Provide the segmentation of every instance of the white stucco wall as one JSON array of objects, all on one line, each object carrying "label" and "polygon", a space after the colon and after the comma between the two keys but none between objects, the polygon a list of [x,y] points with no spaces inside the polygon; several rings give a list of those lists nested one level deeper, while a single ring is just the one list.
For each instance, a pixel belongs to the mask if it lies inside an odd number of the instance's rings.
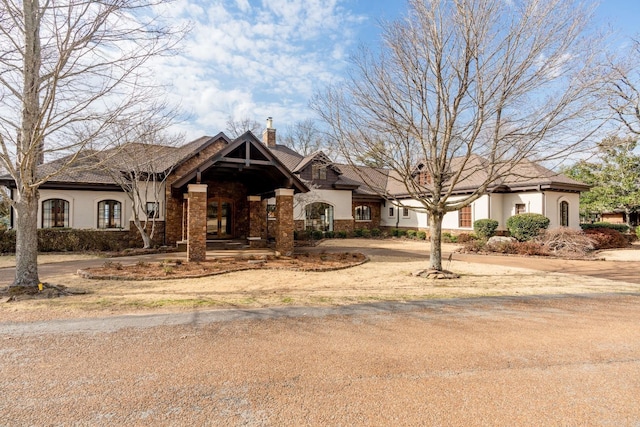
[{"label": "white stucco wall", "polygon": [[308,204],[318,202],[330,204],[334,207],[334,220],[353,220],[352,207],[352,195],[351,191],[341,190],[330,190],[314,189],[309,192],[302,194],[296,194],[294,197],[294,220],[305,220],[305,208]]},{"label": "white stucco wall", "polygon": [[560,212],[560,204],[563,200],[569,203],[569,228],[580,230],[579,198],[579,194],[575,193],[553,192],[545,192],[545,205],[546,211],[545,215],[550,219],[550,228],[560,227],[561,223]]},{"label": "white stucco wall", "polygon": [[[471,204],[472,223],[477,220],[489,218],[497,220],[499,224],[498,230],[506,230],[506,220],[516,214],[516,204],[524,204],[528,213],[538,213],[547,216],[550,220],[550,228],[560,227],[560,203],[566,200],[569,204],[570,228],[580,229],[579,206],[579,195],[574,193],[556,192],[529,192],[490,194],[484,195]],[[428,228],[427,214],[410,210],[410,217],[402,217],[401,209],[395,208],[396,216],[390,217],[388,208],[395,204],[388,201],[382,209],[382,226],[424,229]],[[448,212],[443,219],[443,229],[448,229],[468,231],[472,231],[474,227],[464,228],[459,228],[459,211]],[[419,202],[412,200],[401,201],[404,206],[420,206]],[[451,201],[459,200],[463,197],[451,197]],[[400,211],[400,218],[396,217]]]},{"label": "white stucco wall", "polygon": [[[123,229],[129,229],[129,224],[132,217],[132,203],[127,194],[121,191],[66,190],[58,190],[40,189],[40,196],[38,218],[38,227],[40,228],[42,224],[42,202],[49,199],[61,199],[66,200],[69,204],[69,228],[92,229],[97,228],[98,210],[98,202],[105,200],[115,200],[121,203],[122,209],[122,225]],[[164,220],[164,184],[162,184],[161,197],[159,201],[159,216],[158,220]],[[138,211],[141,219],[145,219],[146,200]],[[148,193],[149,202],[155,201],[152,193]]]},{"label": "white stucco wall", "polygon": [[[422,211],[422,207],[421,203],[415,200],[410,199],[397,202],[387,201],[381,208],[381,226],[388,227],[411,228],[416,229],[428,229],[428,224],[427,213]],[[407,216],[403,215],[403,207],[408,207],[409,211]],[[394,215],[390,217],[389,212],[389,207],[394,207]]]}]

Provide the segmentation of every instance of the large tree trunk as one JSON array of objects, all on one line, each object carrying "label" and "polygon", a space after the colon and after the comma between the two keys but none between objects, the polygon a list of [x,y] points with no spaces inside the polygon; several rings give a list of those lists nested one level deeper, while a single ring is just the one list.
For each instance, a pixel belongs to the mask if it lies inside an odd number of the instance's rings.
[{"label": "large tree trunk", "polygon": [[22,192],[15,206],[16,218],[16,261],[15,282],[10,286],[19,287],[37,287],[39,282],[37,261],[38,247],[37,224],[38,200],[37,191],[28,191]]},{"label": "large tree trunk", "polygon": [[141,236],[143,241],[144,249],[148,249],[152,247],[152,240],[151,236],[147,233],[145,227],[137,217],[134,221],[133,221]]},{"label": "large tree trunk", "polygon": [[431,214],[429,218],[430,220],[430,241],[431,245],[430,252],[430,264],[429,268],[433,270],[442,271],[442,230],[443,214]]}]

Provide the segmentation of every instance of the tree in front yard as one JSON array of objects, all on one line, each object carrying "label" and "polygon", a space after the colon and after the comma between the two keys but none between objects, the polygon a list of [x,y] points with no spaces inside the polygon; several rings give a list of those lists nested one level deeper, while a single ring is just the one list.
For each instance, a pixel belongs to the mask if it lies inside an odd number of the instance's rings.
[{"label": "tree in front yard", "polygon": [[[447,1],[409,0],[408,16],[384,26],[381,46],[371,50],[364,49],[353,59],[353,68],[346,82],[317,95],[313,102],[316,112],[328,123],[332,141],[337,141],[343,157],[356,166],[363,156],[390,170],[388,180],[397,190],[420,202],[420,209],[429,214],[431,243],[430,269],[442,270],[441,233],[444,214],[466,207],[504,179],[512,176],[515,168],[527,161],[559,161],[587,144],[600,124],[593,120],[600,105],[598,91],[602,86],[600,43],[587,28],[594,7],[581,1],[561,0],[540,1],[536,0],[457,0]],[[390,197],[381,189],[373,188],[384,197]],[[466,193],[458,191],[463,186],[468,189]]]},{"label": "tree in front yard", "polygon": [[566,175],[592,186],[591,190],[581,194],[580,203],[580,210],[583,215],[621,210],[626,213],[627,223],[629,227],[630,213],[640,210],[640,155],[637,150],[637,140],[633,137],[626,137],[612,136],[604,139],[599,145],[596,158],[591,161],[581,161],[566,170]]},{"label": "tree in front yard", "polygon": [[[166,26],[153,11],[163,0],[101,1],[69,0],[63,1],[0,1],[0,164],[11,178],[15,196],[11,203],[15,213],[16,243],[16,271],[13,287],[35,288],[39,281],[37,262],[37,236],[38,188],[61,173],[96,165],[89,159],[115,142],[117,132],[126,126],[151,120],[165,112],[159,96],[163,91],[152,83],[151,60],[168,53],[184,31]],[[55,169],[39,167],[46,160],[58,159]]]}]

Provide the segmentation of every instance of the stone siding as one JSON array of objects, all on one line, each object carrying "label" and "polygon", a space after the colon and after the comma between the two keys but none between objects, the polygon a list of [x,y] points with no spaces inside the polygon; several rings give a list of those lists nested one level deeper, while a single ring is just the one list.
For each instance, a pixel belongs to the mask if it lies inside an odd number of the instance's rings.
[{"label": "stone siding", "polygon": [[187,245],[187,257],[188,261],[204,261],[206,258],[206,222],[207,218],[206,213],[207,191],[192,191],[193,187],[207,187],[205,186],[189,184],[189,201]]},{"label": "stone siding", "polygon": [[166,210],[165,214],[166,220],[166,245],[174,245],[177,241],[181,241],[183,236],[182,224],[183,220],[183,193],[177,194],[172,191],[172,184],[178,180],[198,166],[206,161],[216,153],[225,147],[226,143],[223,139],[219,139],[211,144],[194,156],[185,161],[172,171],[166,180],[166,192],[165,196]]},{"label": "stone siding", "polygon": [[[278,189],[276,193],[276,251],[285,256],[289,256],[293,254],[294,246],[294,230],[293,207],[293,190],[286,190]],[[287,194],[289,191],[291,194]]]},{"label": "stone siding", "polygon": [[355,219],[355,210],[357,206],[369,206],[371,213],[371,220],[367,221],[356,221],[354,218],[354,222],[353,229],[380,229],[381,217],[381,204],[378,202],[368,202],[352,201],[352,214]]}]

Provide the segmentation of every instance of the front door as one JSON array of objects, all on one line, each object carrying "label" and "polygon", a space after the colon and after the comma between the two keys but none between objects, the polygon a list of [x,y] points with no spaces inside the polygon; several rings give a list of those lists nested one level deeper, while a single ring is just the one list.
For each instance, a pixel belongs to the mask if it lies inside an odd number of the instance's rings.
[{"label": "front door", "polygon": [[233,237],[233,202],[230,200],[218,198],[212,198],[208,200],[207,209],[207,239],[228,239]]}]

